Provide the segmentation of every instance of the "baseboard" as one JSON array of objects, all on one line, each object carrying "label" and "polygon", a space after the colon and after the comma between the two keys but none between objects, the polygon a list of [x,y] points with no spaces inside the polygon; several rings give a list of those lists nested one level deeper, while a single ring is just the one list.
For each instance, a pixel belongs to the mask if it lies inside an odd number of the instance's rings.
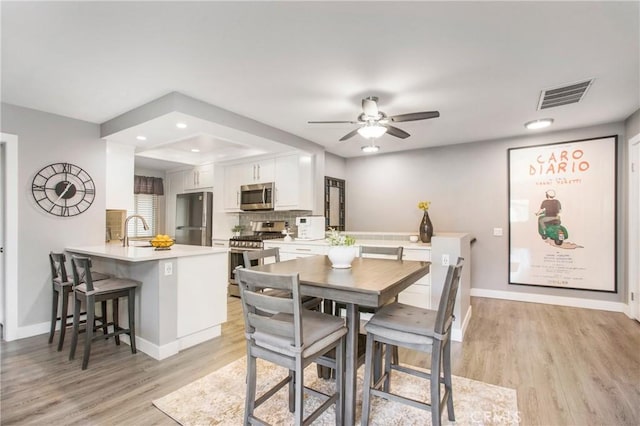
[{"label": "baseboard", "polygon": [[472,296],[508,300],[556,305],[601,310],[616,312],[625,312],[627,304],[620,302],[616,302],[577,298],[526,293],[493,290],[476,288],[472,288],[470,294]]},{"label": "baseboard", "polygon": [[221,325],[217,325],[212,327],[211,327],[189,335],[178,338],[179,350],[183,350],[187,348],[191,347],[203,342],[221,336]]},{"label": "baseboard", "polygon": [[472,314],[472,306],[469,307],[460,327],[462,328],[452,328],[451,339],[454,341],[462,342],[471,318]]}]

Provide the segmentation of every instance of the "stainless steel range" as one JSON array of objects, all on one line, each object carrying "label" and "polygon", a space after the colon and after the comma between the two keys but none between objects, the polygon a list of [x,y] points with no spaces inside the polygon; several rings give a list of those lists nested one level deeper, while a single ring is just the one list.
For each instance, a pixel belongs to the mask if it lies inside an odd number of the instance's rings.
[{"label": "stainless steel range", "polygon": [[251,222],[251,228],[252,234],[233,237],[229,240],[229,278],[228,295],[240,297],[238,286],[235,277],[235,269],[239,266],[244,266],[243,256],[243,252],[254,250],[262,250],[264,247],[263,240],[283,238],[282,232],[288,225],[286,221],[265,221],[261,222]]}]

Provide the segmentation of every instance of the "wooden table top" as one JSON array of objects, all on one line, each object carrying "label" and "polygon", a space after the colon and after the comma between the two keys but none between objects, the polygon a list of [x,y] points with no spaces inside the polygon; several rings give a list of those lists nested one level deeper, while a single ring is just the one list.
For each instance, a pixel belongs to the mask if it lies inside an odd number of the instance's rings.
[{"label": "wooden table top", "polygon": [[345,303],[354,303],[360,305],[377,307],[392,298],[422,277],[429,273],[431,262],[420,261],[396,260],[369,258],[357,258],[353,260],[351,269],[335,269],[331,267],[331,263],[327,256],[317,255],[253,267],[255,270],[279,274],[299,273],[302,293],[307,295],[326,298]]}]

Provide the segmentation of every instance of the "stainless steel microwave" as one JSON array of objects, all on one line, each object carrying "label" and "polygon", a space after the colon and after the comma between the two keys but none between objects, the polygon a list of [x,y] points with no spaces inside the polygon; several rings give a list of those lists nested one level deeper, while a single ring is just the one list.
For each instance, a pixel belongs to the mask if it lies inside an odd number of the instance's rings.
[{"label": "stainless steel microwave", "polygon": [[274,206],[273,204],[274,192],[274,183],[270,182],[271,183],[266,183],[246,185],[241,185],[240,198],[240,208],[244,211],[267,210],[273,210]]}]

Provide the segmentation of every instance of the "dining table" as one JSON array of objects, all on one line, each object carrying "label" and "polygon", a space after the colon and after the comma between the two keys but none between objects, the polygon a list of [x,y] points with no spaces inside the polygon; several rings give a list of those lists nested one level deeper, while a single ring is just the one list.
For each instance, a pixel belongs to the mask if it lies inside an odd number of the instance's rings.
[{"label": "dining table", "polygon": [[423,261],[396,260],[361,257],[354,259],[350,268],[334,268],[327,255],[317,255],[251,267],[255,270],[278,274],[299,273],[300,290],[302,294],[340,302],[346,305],[346,324],[348,329],[346,345],[344,425],[355,424],[358,357],[358,337],[360,326],[359,306],[380,307],[421,278],[429,273],[431,262]]}]

